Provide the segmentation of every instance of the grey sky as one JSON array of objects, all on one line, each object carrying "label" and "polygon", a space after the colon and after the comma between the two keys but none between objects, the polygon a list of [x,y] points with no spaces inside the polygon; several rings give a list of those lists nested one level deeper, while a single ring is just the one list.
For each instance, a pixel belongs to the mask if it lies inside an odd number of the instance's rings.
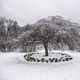
[{"label": "grey sky", "polygon": [[64,16],[65,17],[70,18],[74,21],[78,21],[79,23],[80,19],[80,0],[0,0],[0,15],[5,16],[7,16],[17,20],[19,23],[19,24],[24,25],[22,24],[32,23],[43,17],[58,15]]}]

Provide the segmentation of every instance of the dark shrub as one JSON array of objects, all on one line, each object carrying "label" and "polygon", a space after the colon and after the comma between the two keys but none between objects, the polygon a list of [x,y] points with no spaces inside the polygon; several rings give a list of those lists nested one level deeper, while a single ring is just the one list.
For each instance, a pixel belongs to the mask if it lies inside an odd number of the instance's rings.
[{"label": "dark shrub", "polygon": [[46,63],[48,63],[48,60],[45,60]]},{"label": "dark shrub", "polygon": [[68,59],[69,58],[64,58],[63,61],[67,61]]},{"label": "dark shrub", "polygon": [[60,54],[63,55],[65,54]]},{"label": "dark shrub", "polygon": [[49,58],[49,61],[52,62],[53,62],[54,57],[53,59]]},{"label": "dark shrub", "polygon": [[58,62],[57,58],[55,58],[55,62]]},{"label": "dark shrub", "polygon": [[61,62],[61,59],[57,60],[60,62]]},{"label": "dark shrub", "polygon": [[58,58],[57,61],[58,62],[60,62]]},{"label": "dark shrub", "polygon": [[65,61],[69,61],[69,58],[66,58]]},{"label": "dark shrub", "polygon": [[37,60],[33,57],[29,58],[33,60],[32,61],[36,62],[35,61]]},{"label": "dark shrub", "polygon": [[72,60],[72,57],[68,58],[71,60]]},{"label": "dark shrub", "polygon": [[46,60],[43,58],[42,57],[41,62],[44,62]]},{"label": "dark shrub", "polygon": [[37,57],[36,61],[37,59],[37,62],[41,62],[40,61]]}]

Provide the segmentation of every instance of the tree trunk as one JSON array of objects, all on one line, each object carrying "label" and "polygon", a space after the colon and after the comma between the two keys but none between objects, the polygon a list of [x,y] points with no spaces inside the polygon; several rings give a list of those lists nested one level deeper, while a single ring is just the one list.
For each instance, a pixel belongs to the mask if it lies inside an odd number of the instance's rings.
[{"label": "tree trunk", "polygon": [[46,56],[48,56],[48,44],[44,43],[45,55]]}]

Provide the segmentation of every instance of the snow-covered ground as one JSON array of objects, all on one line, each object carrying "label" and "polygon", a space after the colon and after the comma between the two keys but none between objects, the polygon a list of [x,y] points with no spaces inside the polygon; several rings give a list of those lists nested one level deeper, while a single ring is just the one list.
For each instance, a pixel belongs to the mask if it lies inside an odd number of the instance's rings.
[{"label": "snow-covered ground", "polygon": [[[0,80],[80,80],[80,53],[76,52],[68,51],[63,51],[66,53],[70,54],[73,58],[73,60],[69,62],[63,63],[61,63],[57,64],[59,63],[53,64],[35,64],[35,63],[33,64],[27,63],[24,58],[25,57],[23,57],[25,53],[0,53]],[[56,50],[55,52],[57,52]]]}]

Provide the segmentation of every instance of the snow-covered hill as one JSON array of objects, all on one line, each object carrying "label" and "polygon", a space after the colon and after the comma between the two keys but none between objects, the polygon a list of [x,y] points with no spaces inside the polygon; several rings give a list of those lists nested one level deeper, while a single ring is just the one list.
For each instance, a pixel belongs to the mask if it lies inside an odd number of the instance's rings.
[{"label": "snow-covered hill", "polygon": [[76,52],[68,51],[63,51],[66,53],[70,54],[73,58],[73,60],[69,62],[65,63],[53,64],[32,64],[26,63],[26,62],[23,56],[24,56],[25,53],[16,53],[18,54],[14,53],[8,53],[8,54],[6,53],[2,54],[1,52],[0,57],[0,80],[80,80],[80,53]]}]

